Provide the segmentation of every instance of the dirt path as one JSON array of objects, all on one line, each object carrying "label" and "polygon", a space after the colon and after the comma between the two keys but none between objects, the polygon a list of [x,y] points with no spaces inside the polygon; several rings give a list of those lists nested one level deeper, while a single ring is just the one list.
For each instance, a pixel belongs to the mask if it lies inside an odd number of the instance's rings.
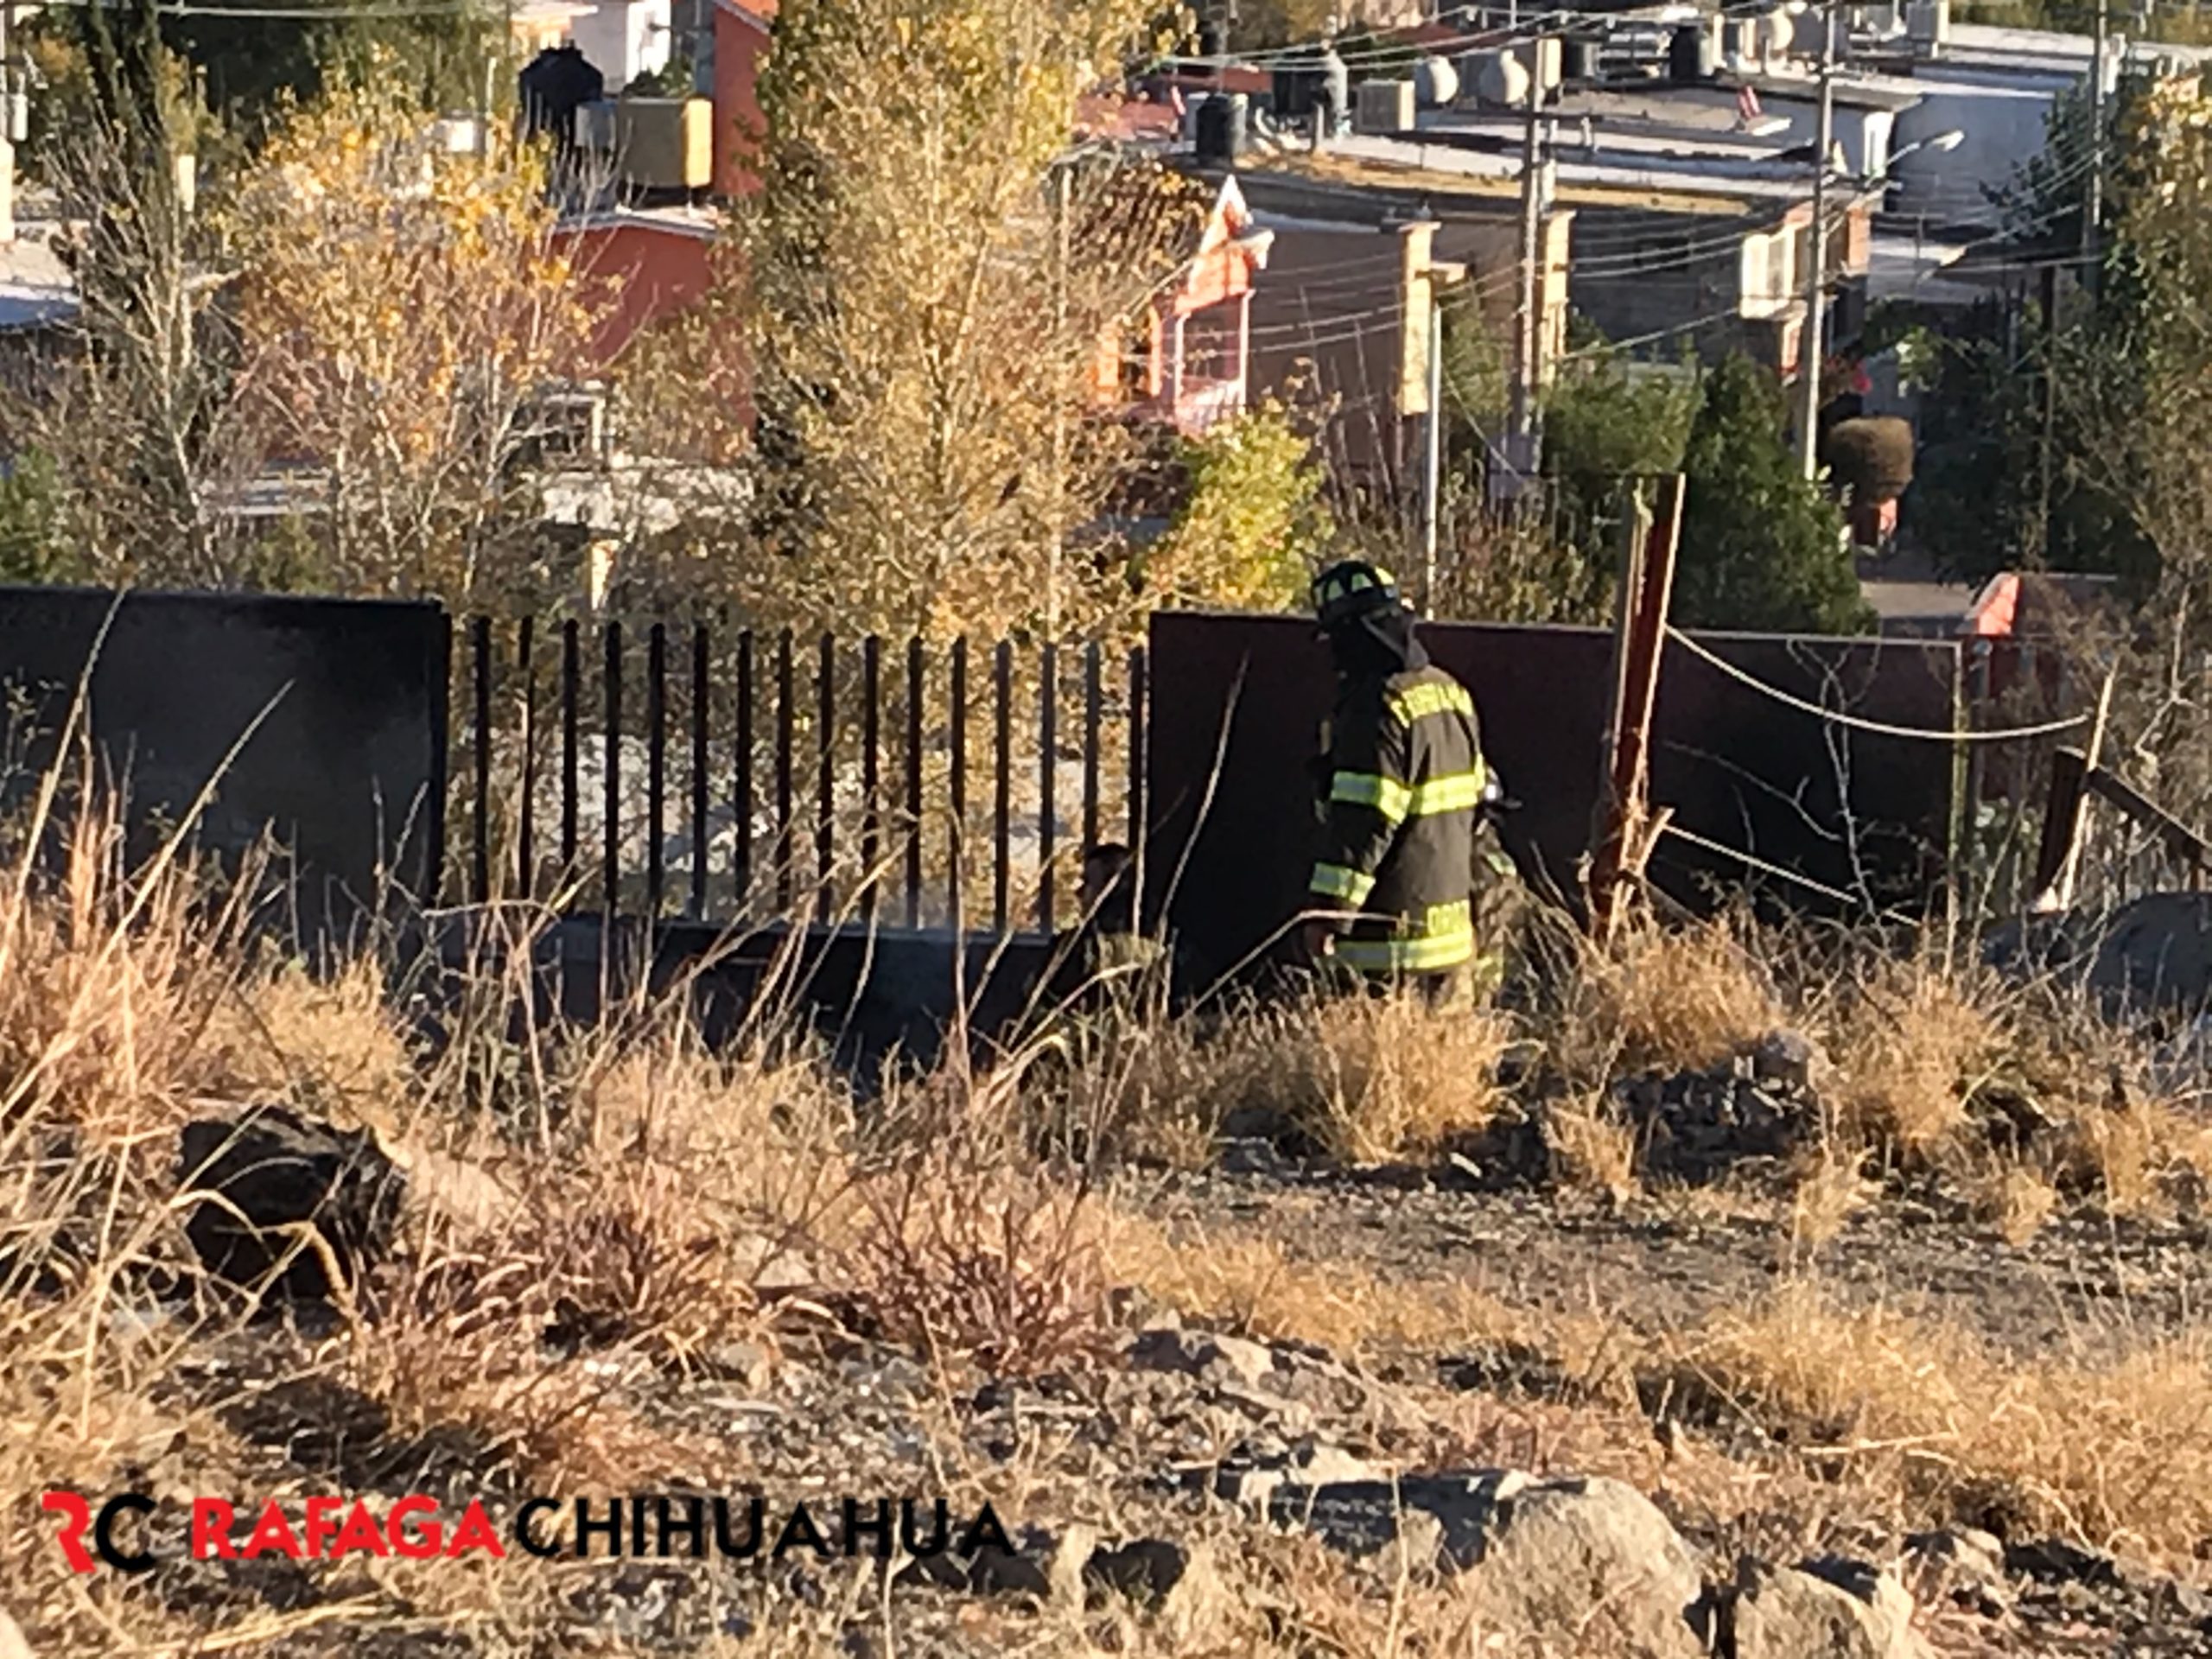
[{"label": "dirt path", "polygon": [[1617,1206],[1599,1195],[1478,1192],[1336,1173],[1280,1178],[1217,1174],[1167,1178],[1133,1187],[1125,1199],[1158,1219],[1274,1240],[1294,1261],[1354,1262],[1384,1281],[1457,1280],[1511,1306],[1554,1314],[1611,1310],[1645,1333],[1696,1325],[1717,1309],[1745,1306],[1792,1274],[1814,1277],[1850,1305],[1881,1305],[1969,1332],[2001,1352],[2091,1354],[2183,1329],[2212,1312],[2212,1235],[2204,1228],[2072,1219],[2055,1221],[2020,1246],[1927,1204],[1882,1198],[1815,1250],[1793,1242],[1789,1222],[1701,1199],[1635,1198]]}]

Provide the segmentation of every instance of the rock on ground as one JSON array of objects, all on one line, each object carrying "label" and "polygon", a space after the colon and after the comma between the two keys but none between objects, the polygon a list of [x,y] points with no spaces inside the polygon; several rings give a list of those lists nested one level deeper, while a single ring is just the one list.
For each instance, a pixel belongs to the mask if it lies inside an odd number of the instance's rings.
[{"label": "rock on ground", "polygon": [[349,1285],[389,1251],[405,1190],[405,1179],[368,1131],[346,1132],[281,1107],[268,1107],[232,1120],[205,1119],[188,1123],[181,1131],[178,1175],[181,1189],[203,1194],[187,1223],[187,1236],[209,1273],[233,1284],[296,1300],[323,1300],[333,1295],[332,1268]]},{"label": "rock on ground", "polygon": [[1733,1651],[1738,1659],[1925,1659],[1925,1649],[1911,1629],[1913,1599],[1894,1576],[1859,1562],[1819,1560],[1794,1569],[1748,1562],[1740,1569],[1733,1596]]},{"label": "rock on ground", "polygon": [[1268,1512],[1278,1523],[1306,1527],[1333,1545],[1366,1554],[1395,1546],[1406,1549],[1413,1567],[1463,1573],[1476,1605],[1502,1628],[1533,1635],[1574,1629],[1597,1649],[1647,1659],[1695,1659],[1706,1650],[1691,1621],[1702,1601],[1702,1576],[1690,1548],[1649,1499],[1624,1484],[1606,1478],[1537,1479],[1514,1471],[1409,1475],[1395,1483],[1369,1480],[1281,1487],[1269,1497]]}]

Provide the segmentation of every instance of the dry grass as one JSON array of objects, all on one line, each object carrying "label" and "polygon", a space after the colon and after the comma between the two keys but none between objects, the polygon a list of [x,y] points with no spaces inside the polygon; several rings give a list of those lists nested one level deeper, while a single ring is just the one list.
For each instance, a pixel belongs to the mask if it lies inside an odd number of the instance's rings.
[{"label": "dry grass", "polygon": [[1559,1175],[1568,1183],[1607,1192],[1619,1199],[1636,1191],[1637,1148],[1635,1133],[1608,1096],[1594,1095],[1553,1103],[1546,1120]]},{"label": "dry grass", "polygon": [[1224,1128],[1265,1133],[1352,1166],[1433,1157],[1490,1123],[1509,1096],[1497,1080],[1499,1062],[1512,1036],[1510,1021],[1488,1007],[1468,1004],[1438,1010],[1409,995],[1312,996],[1267,1007],[1246,1001],[1185,1016],[1122,1019],[1103,1023],[1088,1042],[1084,1065],[1054,1080],[1058,1134],[1087,1148],[1191,1169],[1212,1161]]},{"label": "dry grass", "polygon": [[1970,970],[1946,970],[1925,952],[1904,960],[1878,958],[1863,972],[1831,1034],[1831,1049],[1840,1075],[1835,1092],[1838,1128],[1847,1138],[1891,1146],[1907,1159],[1923,1158],[1957,1135],[1966,1122],[1966,1097],[1987,1076],[2005,1048],[2005,1033],[1993,1005],[1994,988]]},{"label": "dry grass", "polygon": [[1561,995],[1552,1037],[1553,1063],[1566,1075],[1591,1086],[1641,1069],[1700,1070],[1726,1060],[1786,1020],[1776,983],[1749,944],[1746,925],[1724,918],[1673,929],[1644,923],[1624,930],[1610,951],[1598,951],[1578,940],[1554,948],[1572,963],[1570,980]]},{"label": "dry grass", "polygon": [[[1110,1292],[1133,1285],[1186,1316],[1363,1358],[1510,1348],[1541,1352],[1572,1400],[1437,1405],[1426,1454],[1618,1473],[1729,1522],[1787,1502],[1817,1516],[1823,1490],[1929,1519],[1998,1493],[2032,1525],[2171,1558],[2212,1532],[2212,1389],[2197,1333],[2131,1336],[2108,1357],[2006,1357],[1945,1328],[1835,1300],[1804,1282],[1667,1338],[1613,1306],[1522,1307],[1459,1279],[1400,1280],[1263,1231],[1170,1227],[1118,1212],[1092,1193],[1100,1159],[1036,1156],[1040,1072],[945,1071],[899,1083],[864,1113],[819,1057],[772,1018],[728,1055],[708,1056],[678,1011],[634,1010],[599,1030],[517,1027],[514,970],[488,962],[440,1012],[446,1040],[427,1052],[372,963],[313,976],[251,942],[244,893],[172,860],[127,874],[111,823],[77,814],[51,872],[0,868],[0,1490],[118,1490],[152,1466],[167,1490],[286,1490],[328,1483],[328,1471],[278,1468],[235,1427],[199,1369],[236,1311],[164,1300],[163,1270],[183,1259],[173,1171],[176,1130],[193,1116],[276,1102],[375,1128],[415,1174],[406,1248],[302,1365],[383,1414],[383,1433],[462,1483],[610,1491],[744,1470],[729,1444],[645,1421],[597,1378],[712,1372],[741,1344],[779,1360],[833,1327],[870,1330],[922,1357],[938,1376],[1079,1369],[1110,1339]],[[1835,1140],[1801,1171],[1790,1224],[1796,1243],[1825,1240],[1874,1196],[1859,1154],[1886,1150],[1960,1175],[2007,1236],[2023,1236],[2072,1201],[2149,1214],[2183,1203],[2212,1170],[2212,1126],[2146,1089],[2141,1065],[1916,960],[1866,969],[1824,1032],[1841,1064]],[[1055,1105],[1087,1151],[1203,1162],[1235,1114],[1264,1112],[1345,1163],[1440,1156],[1511,1105],[1497,1069],[1513,1027],[1497,1012],[1361,997],[1127,1026],[1058,1077]],[[1634,1140],[1598,1085],[1622,1065],[1710,1065],[1783,1021],[1785,1001],[1740,929],[1635,933],[1567,988],[1548,1041],[1561,1070],[1593,1081],[1548,1116],[1563,1175],[1620,1194],[1635,1183]],[[1231,1568],[1239,1595],[1211,1638],[1219,1652],[1465,1650],[1477,1625],[1451,1598],[1400,1604],[1304,1546],[1262,1544]],[[180,1651],[208,1636],[342,1643],[263,1610],[83,1591],[60,1571],[45,1518],[17,1510],[0,1520],[0,1584],[41,1652]],[[1682,1377],[1816,1446],[1748,1469],[1711,1449],[1661,1452],[1634,1387],[1654,1374]],[[2032,1096],[2044,1129],[2018,1147],[1993,1146],[1973,1116],[1978,1092],[1999,1084]],[[1127,1652],[1204,1651],[1140,1623],[1115,1637]],[[440,1608],[490,1592],[427,1577],[407,1592]],[[829,1651],[836,1637],[791,1634],[784,1652]],[[530,1609],[471,1605],[527,1630]]]},{"label": "dry grass", "polygon": [[1320,999],[1298,1005],[1283,1018],[1274,1042],[1276,1102],[1332,1156],[1352,1165],[1434,1155],[1455,1140],[1486,1128],[1508,1099],[1497,1079],[1498,1065],[1510,1036],[1504,1019],[1481,1007],[1433,1009],[1414,995]]},{"label": "dry grass", "polygon": [[1809,1425],[1865,1484],[1893,1483],[1921,1512],[1942,1516],[1956,1503],[1987,1506],[1994,1491],[2018,1526],[2060,1532],[2103,1548],[2184,1562],[2212,1527],[2212,1374],[2206,1332],[2197,1330],[2146,1339],[2113,1360],[2054,1355],[2031,1363],[1993,1351],[1965,1333],[1881,1308],[1845,1306],[1815,1282],[1796,1281],[1754,1310],[1721,1313],[1683,1346],[1676,1359],[1713,1389],[1765,1421]]}]

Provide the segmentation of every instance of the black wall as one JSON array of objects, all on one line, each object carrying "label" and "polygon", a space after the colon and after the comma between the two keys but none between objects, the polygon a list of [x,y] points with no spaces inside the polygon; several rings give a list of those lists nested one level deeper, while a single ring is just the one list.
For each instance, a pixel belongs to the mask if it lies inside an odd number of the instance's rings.
[{"label": "black wall", "polygon": [[437,606],[219,594],[131,594],[119,601],[106,590],[0,588],[0,678],[11,694],[4,715],[12,746],[29,763],[6,779],[5,800],[18,804],[33,788],[99,641],[91,683],[91,729],[109,778],[126,782],[134,852],[142,856],[219,772],[214,796],[198,828],[200,846],[233,856],[270,831],[292,855],[302,927],[314,933],[378,897],[381,872],[416,896],[427,896],[442,818],[448,624]]},{"label": "black wall", "polygon": [[[1176,613],[1155,615],[1151,632],[1150,784],[1154,842],[1147,882],[1198,976],[1224,973],[1256,950],[1301,907],[1316,827],[1307,761],[1334,693],[1327,654],[1309,621],[1294,618]],[[1880,906],[1923,904],[1942,878],[1953,800],[1954,746],[1847,730],[1765,697],[1671,643],[1664,657],[1652,753],[1652,798],[1683,829]],[[1572,893],[1591,836],[1611,696],[1611,635],[1600,630],[1439,623],[1422,630],[1431,654],[1475,692],[1488,756],[1522,807],[1510,820],[1506,841],[1525,874]],[[1700,642],[1769,683],[1866,718],[1921,728],[1948,729],[1959,653],[1950,643],[1708,634]],[[1663,892],[1697,908],[1748,887],[1792,909],[1843,908],[1797,885],[1750,874],[1740,861],[1664,839],[1649,872]]]}]

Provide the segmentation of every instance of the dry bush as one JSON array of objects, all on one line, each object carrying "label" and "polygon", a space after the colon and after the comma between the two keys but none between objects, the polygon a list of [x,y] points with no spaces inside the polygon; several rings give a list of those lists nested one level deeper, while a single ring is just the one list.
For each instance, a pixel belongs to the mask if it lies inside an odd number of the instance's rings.
[{"label": "dry bush", "polygon": [[1241,1104],[1262,1096],[1273,1065],[1262,1015],[1248,1007],[1219,1021],[1171,1016],[1157,1007],[1119,1007],[1083,1023],[1071,1037],[1054,1033],[1016,1056],[1009,1063],[1038,1100],[1040,1137],[1046,1144],[1085,1159],[1119,1157],[1189,1171],[1213,1162],[1224,1122]]},{"label": "dry bush", "polygon": [[1557,1174],[1567,1183],[1607,1192],[1618,1198],[1627,1197],[1637,1186],[1637,1147],[1635,1134],[1609,1096],[1599,1094],[1554,1103],[1547,1110],[1546,1122]]},{"label": "dry bush", "polygon": [[1008,1157],[978,1153],[975,1142],[957,1135],[913,1151],[865,1181],[859,1192],[870,1221],[842,1265],[873,1319],[887,1336],[927,1356],[941,1368],[968,1360],[994,1375],[1029,1375],[1053,1370],[1103,1349],[1108,1321],[1108,1287],[1086,1189],[1071,1188]]},{"label": "dry bush", "polygon": [[1790,1192],[1789,1234],[1794,1249],[1816,1250],[1837,1236],[1851,1219],[1876,1196],[1877,1187],[1866,1178],[1859,1152],[1828,1142],[1801,1162],[1795,1173]]},{"label": "dry bush", "polygon": [[1967,1333],[1878,1307],[1847,1307],[1812,1282],[1795,1281],[1758,1308],[1718,1314],[1677,1352],[1676,1363],[1708,1388],[1767,1421],[1800,1428],[1792,1441],[1844,1448],[1814,1455],[1871,1484],[1891,1484],[1923,1516],[1948,1520],[1955,1504],[1985,1504],[1995,1491],[2024,1529],[2054,1530],[2097,1545],[2183,1562],[2212,1528],[2212,1349],[2201,1328],[2160,1336],[2109,1359],[2063,1352],[2029,1359],[1993,1351]]},{"label": "dry bush", "polygon": [[1746,925],[1726,918],[1670,928],[1644,920],[1623,931],[1609,951],[1575,940],[1565,948],[1570,965],[1549,1035],[1553,1065],[1561,1072],[1589,1086],[1599,1086],[1625,1071],[1659,1069],[1671,1071],[1702,1070],[1732,1057],[1785,1020],[1774,979],[1751,948]]},{"label": "dry bush", "polygon": [[1947,969],[1932,952],[1923,949],[1905,958],[1876,957],[1862,969],[1837,1014],[1828,1042],[1839,1071],[1835,1103],[1838,1128],[1847,1138],[1891,1147],[1908,1160],[1923,1160],[1958,1134],[1966,1121],[1966,1096],[1986,1078],[2005,1049],[2008,1036],[1993,984],[1974,969]]},{"label": "dry bush", "polygon": [[1506,1018],[1478,1004],[1432,1008],[1417,995],[1312,995],[1280,1007],[1243,1001],[1199,1014],[1119,1019],[1094,1034],[1076,1066],[1053,1085],[1056,1119],[1090,1148],[1187,1168],[1211,1162],[1224,1125],[1315,1147],[1334,1159],[1355,1164],[1432,1156],[1488,1124],[1508,1099],[1497,1074],[1511,1033]]},{"label": "dry bush", "polygon": [[1334,1158],[1353,1164],[1435,1155],[1461,1136],[1478,1132],[1492,1121],[1509,1098],[1497,1077],[1511,1029],[1503,1016],[1475,1005],[1431,1007],[1416,995],[1317,996],[1283,1010],[1266,1036],[1273,1071],[1260,1071],[1270,1105]]}]

